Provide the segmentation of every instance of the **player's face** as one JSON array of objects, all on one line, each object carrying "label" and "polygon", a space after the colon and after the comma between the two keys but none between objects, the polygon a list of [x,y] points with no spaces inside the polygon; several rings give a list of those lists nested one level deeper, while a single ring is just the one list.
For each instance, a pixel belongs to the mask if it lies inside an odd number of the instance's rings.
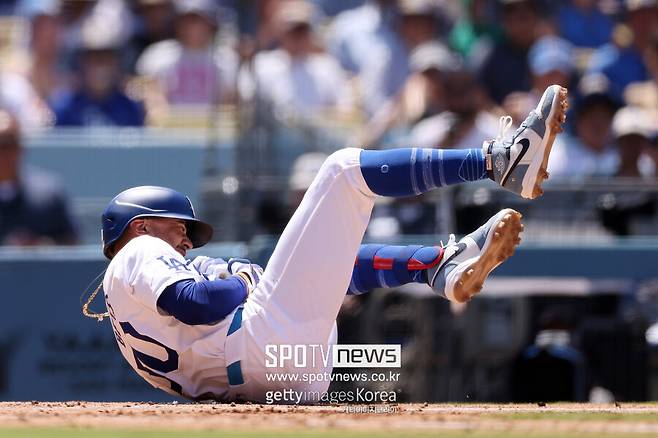
[{"label": "player's face", "polygon": [[185,257],[187,251],[193,248],[193,246],[191,241],[187,235],[186,223],[184,220],[169,218],[145,218],[145,226],[148,234],[152,236],[160,238],[169,244],[178,252]]}]

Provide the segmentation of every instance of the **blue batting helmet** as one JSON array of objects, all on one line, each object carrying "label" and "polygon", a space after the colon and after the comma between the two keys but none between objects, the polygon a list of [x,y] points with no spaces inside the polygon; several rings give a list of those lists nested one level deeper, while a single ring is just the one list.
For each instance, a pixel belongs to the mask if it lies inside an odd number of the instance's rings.
[{"label": "blue batting helmet", "polygon": [[111,260],[108,250],[115,241],[121,237],[129,223],[136,218],[155,217],[182,219],[186,221],[187,227],[187,234],[195,248],[205,245],[212,237],[213,233],[212,226],[196,218],[192,204],[188,197],[172,189],[156,186],[138,186],[126,190],[114,197],[102,214],[102,239],[104,255]]}]

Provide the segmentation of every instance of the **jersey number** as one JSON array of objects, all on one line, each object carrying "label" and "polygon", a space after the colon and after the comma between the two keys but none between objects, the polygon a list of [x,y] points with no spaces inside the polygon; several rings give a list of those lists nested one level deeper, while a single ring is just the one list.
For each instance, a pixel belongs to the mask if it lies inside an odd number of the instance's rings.
[{"label": "jersey number", "polygon": [[179,361],[179,357],[177,352],[154,339],[148,336],[138,333],[129,322],[120,322],[120,325],[125,334],[127,334],[135,338],[158,346],[164,349],[167,354],[167,359],[164,361],[132,348],[133,354],[137,367],[150,375],[164,379],[170,382],[171,390],[182,395],[182,389],[181,385],[159,373],[168,373],[178,369]]}]

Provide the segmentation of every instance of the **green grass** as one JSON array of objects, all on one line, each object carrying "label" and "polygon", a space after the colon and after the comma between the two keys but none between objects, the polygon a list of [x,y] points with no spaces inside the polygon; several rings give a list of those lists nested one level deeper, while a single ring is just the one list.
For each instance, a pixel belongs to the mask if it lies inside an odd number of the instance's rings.
[{"label": "green grass", "polygon": [[305,437],[318,438],[409,438],[413,437],[472,438],[590,438],[599,437],[634,438],[655,437],[655,435],[638,434],[564,433],[542,433],[514,432],[506,431],[496,432],[474,431],[439,431],[425,432],[419,431],[403,432],[365,431],[361,432],[340,430],[314,431],[275,431],[271,432],[261,431],[156,431],[134,430],[85,429],[60,428],[62,429],[27,428],[23,429],[0,429],[0,438],[81,438],[85,437],[106,438],[210,438],[218,437],[227,438],[258,438],[263,437],[286,438],[301,438]]}]

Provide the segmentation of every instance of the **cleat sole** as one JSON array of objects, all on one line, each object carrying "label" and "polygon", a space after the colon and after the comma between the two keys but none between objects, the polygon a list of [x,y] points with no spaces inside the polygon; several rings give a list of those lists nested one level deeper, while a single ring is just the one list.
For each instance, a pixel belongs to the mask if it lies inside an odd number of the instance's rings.
[{"label": "cleat sole", "polygon": [[484,245],[483,252],[477,257],[470,260],[470,265],[464,269],[461,275],[455,282],[453,294],[456,301],[461,303],[469,301],[474,295],[480,292],[487,277],[494,269],[510,257],[511,257],[521,240],[520,235],[524,228],[521,222],[521,214],[511,209],[506,209],[509,213],[500,218],[500,222],[495,227],[496,231],[493,234],[491,240]]},{"label": "cleat sole", "polygon": [[553,106],[554,110],[549,116],[547,123],[547,139],[544,147],[542,163],[536,177],[530,199],[534,199],[544,194],[542,187],[543,182],[549,178],[547,167],[553,144],[557,135],[563,131],[562,125],[566,120],[566,112],[568,108],[568,102],[567,98],[568,92],[566,88],[555,85],[552,87],[560,87],[557,94],[558,104]]}]

